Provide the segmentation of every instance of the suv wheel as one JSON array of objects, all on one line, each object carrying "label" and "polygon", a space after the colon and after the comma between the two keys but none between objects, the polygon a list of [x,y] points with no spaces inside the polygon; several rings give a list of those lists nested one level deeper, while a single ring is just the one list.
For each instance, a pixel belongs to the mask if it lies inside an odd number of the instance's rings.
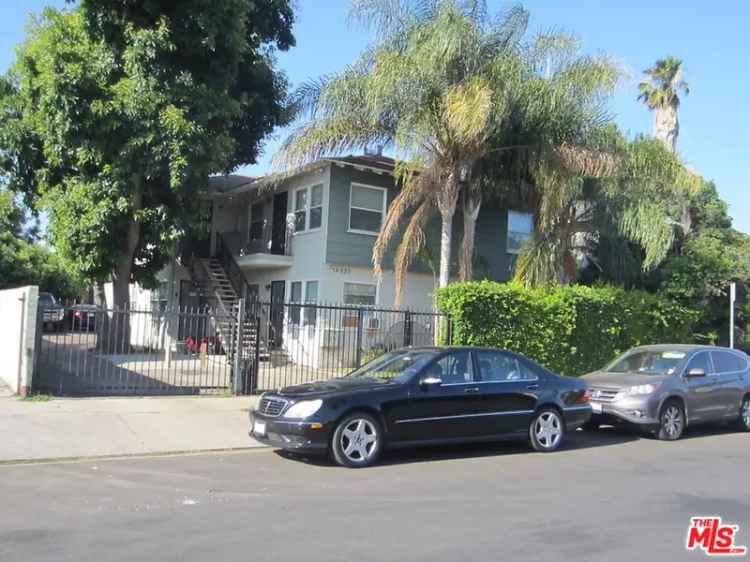
[{"label": "suv wheel", "polygon": [[659,420],[659,427],[657,431],[657,437],[661,440],[674,441],[680,439],[685,429],[685,417],[684,410],[680,403],[674,400],[671,400],[664,404],[661,410]]},{"label": "suv wheel", "polygon": [[550,407],[547,407],[540,410],[533,418],[529,428],[529,436],[532,447],[535,451],[546,452],[551,452],[557,450],[562,444],[565,432],[564,420],[558,410]]},{"label": "suv wheel", "polygon": [[746,431],[750,431],[750,395],[745,396],[742,402],[740,413],[739,425],[742,430]]},{"label": "suv wheel", "polygon": [[331,447],[334,460],[340,465],[353,468],[369,466],[377,460],[383,448],[383,432],[378,421],[372,416],[361,411],[347,416],[339,423],[333,435]]}]

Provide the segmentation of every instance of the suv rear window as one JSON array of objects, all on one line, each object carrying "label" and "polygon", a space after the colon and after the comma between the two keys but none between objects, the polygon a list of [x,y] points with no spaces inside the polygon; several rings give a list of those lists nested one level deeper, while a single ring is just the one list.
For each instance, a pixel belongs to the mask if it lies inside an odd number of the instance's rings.
[{"label": "suv rear window", "polygon": [[743,359],[733,353],[724,351],[713,351],[711,352],[716,372],[718,373],[737,372],[745,370],[747,367],[747,362]]}]

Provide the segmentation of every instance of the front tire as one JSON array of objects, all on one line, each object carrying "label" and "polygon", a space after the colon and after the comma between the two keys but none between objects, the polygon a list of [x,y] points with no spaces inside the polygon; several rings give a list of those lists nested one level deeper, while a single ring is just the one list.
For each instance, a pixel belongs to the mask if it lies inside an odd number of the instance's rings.
[{"label": "front tire", "polygon": [[375,463],[381,454],[384,440],[383,431],[377,419],[365,412],[355,412],[343,418],[334,431],[331,446],[332,455],[336,463],[342,466],[353,468],[357,468],[369,466]]},{"label": "front tire", "polygon": [[541,452],[551,452],[557,450],[561,445],[564,439],[565,433],[565,428],[564,421],[560,413],[557,409],[550,407],[546,407],[537,412],[532,421],[529,428],[529,436],[532,448],[536,451]]},{"label": "front tire", "polygon": [[659,427],[656,433],[658,440],[675,441],[681,438],[684,432],[685,426],[685,416],[684,409],[680,403],[674,400],[671,400],[663,405],[659,417]]},{"label": "front tire", "polygon": [[740,416],[738,421],[738,425],[741,430],[746,432],[750,431],[750,395],[744,397],[740,410]]}]

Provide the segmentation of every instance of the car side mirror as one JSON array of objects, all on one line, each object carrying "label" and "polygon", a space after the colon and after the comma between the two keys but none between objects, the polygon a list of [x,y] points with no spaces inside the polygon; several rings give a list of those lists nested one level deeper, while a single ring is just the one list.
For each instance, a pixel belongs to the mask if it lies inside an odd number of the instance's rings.
[{"label": "car side mirror", "polygon": [[420,379],[420,388],[426,389],[439,386],[442,384],[442,378],[435,376],[428,375]]},{"label": "car side mirror", "polygon": [[705,369],[701,368],[693,368],[688,371],[687,376],[688,378],[705,377],[706,373]]}]

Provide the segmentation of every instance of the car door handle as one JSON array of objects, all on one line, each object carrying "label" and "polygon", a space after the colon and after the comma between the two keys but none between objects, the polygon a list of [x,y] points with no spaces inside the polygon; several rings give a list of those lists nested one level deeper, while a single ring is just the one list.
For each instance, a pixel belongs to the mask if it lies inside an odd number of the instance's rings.
[{"label": "car door handle", "polygon": [[525,387],[529,390],[537,390],[539,389],[539,385],[537,384],[532,384]]},{"label": "car door handle", "polygon": [[469,388],[464,389],[465,394],[466,393],[478,393],[479,391],[479,387],[471,387]]}]

